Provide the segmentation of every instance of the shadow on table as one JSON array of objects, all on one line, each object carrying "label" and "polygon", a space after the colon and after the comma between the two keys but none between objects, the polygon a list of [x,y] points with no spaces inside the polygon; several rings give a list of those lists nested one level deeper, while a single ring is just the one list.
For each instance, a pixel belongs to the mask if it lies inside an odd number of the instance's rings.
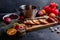
[{"label": "shadow on table", "polygon": [[8,36],[6,33],[2,33],[4,34],[0,36],[0,40],[22,40],[23,37],[22,37],[17,34],[13,36]]}]

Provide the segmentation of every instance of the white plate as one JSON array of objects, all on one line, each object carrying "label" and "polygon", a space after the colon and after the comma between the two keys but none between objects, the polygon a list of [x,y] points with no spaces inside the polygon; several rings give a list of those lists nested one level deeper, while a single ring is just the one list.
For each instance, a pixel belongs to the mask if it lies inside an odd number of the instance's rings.
[{"label": "white plate", "polygon": [[3,21],[5,17],[8,17],[13,14],[18,16],[17,20],[18,18],[19,20],[19,15],[18,15],[15,13],[8,13],[10,14],[6,14],[4,17],[3,15]]}]

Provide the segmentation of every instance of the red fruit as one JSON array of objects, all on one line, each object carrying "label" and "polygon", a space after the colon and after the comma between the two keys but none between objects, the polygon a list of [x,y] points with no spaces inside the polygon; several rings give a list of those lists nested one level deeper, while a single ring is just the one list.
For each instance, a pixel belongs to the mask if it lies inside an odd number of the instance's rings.
[{"label": "red fruit", "polygon": [[57,16],[59,14],[59,10],[54,8],[52,9],[51,7],[50,13],[53,13]]},{"label": "red fruit", "polygon": [[53,8],[58,6],[58,4],[54,2],[55,3],[50,3],[50,7]]},{"label": "red fruit", "polygon": [[54,9],[57,9],[57,7],[54,7]]},{"label": "red fruit", "polygon": [[50,23],[51,23],[56,21],[52,18],[49,18],[46,20]]},{"label": "red fruit", "polygon": [[7,17],[5,19],[4,17],[4,21],[7,25],[8,24],[11,22],[11,18]]},{"label": "red fruit", "polygon": [[58,9],[54,10],[53,14],[54,12],[56,16],[57,15],[59,14],[59,10]]},{"label": "red fruit", "polygon": [[22,26],[17,25],[16,24],[15,29],[19,30],[18,29],[22,28]]},{"label": "red fruit", "polygon": [[53,13],[51,13],[50,12],[49,17],[55,18],[57,16]]},{"label": "red fruit", "polygon": [[49,13],[50,13],[51,8],[49,6],[45,6],[44,8],[48,14]]},{"label": "red fruit", "polygon": [[54,12],[56,9],[55,8],[51,8],[50,11],[50,13],[54,13]]}]

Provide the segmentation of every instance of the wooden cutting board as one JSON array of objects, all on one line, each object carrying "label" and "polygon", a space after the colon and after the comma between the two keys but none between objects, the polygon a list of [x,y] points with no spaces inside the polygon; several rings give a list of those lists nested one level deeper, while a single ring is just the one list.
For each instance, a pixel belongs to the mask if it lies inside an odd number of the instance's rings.
[{"label": "wooden cutting board", "polygon": [[[55,21],[55,22],[42,25],[41,24],[39,25],[29,26],[31,27],[27,26],[26,29],[27,32],[38,30],[39,30],[43,29],[48,28],[50,27],[58,24],[58,21]],[[50,17],[46,15],[41,17],[37,17],[34,19],[38,19],[36,18],[40,19],[42,18],[46,19]]]},{"label": "wooden cutting board", "polygon": [[27,25],[26,31],[28,32],[32,31],[39,30],[50,27],[58,24],[58,22],[53,22],[55,23],[50,23],[43,25],[36,25],[29,27]]}]

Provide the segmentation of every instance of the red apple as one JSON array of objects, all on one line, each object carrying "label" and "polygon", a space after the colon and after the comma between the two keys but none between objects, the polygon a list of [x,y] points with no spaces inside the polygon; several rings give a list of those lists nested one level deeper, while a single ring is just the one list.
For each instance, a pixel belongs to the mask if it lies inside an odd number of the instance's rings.
[{"label": "red apple", "polygon": [[47,13],[50,13],[51,8],[49,6],[45,6],[44,8]]},{"label": "red apple", "polygon": [[54,8],[51,8],[50,11],[50,13],[53,13],[57,16],[59,14],[59,10]]},{"label": "red apple", "polygon": [[59,10],[58,9],[54,10],[53,14],[54,12],[56,16],[57,15],[59,14]]},{"label": "red apple", "polygon": [[54,13],[54,12],[56,9],[55,8],[51,8],[50,11],[50,13]]},{"label": "red apple", "polygon": [[4,17],[4,21],[7,25],[8,24],[12,21],[11,18],[7,17],[5,19]]},{"label": "red apple", "polygon": [[48,17],[47,21],[50,23],[55,22],[55,19],[54,19],[50,17],[49,19]]},{"label": "red apple", "polygon": [[54,2],[52,4],[51,2],[49,6],[52,8],[56,7],[57,9],[58,4]]}]

